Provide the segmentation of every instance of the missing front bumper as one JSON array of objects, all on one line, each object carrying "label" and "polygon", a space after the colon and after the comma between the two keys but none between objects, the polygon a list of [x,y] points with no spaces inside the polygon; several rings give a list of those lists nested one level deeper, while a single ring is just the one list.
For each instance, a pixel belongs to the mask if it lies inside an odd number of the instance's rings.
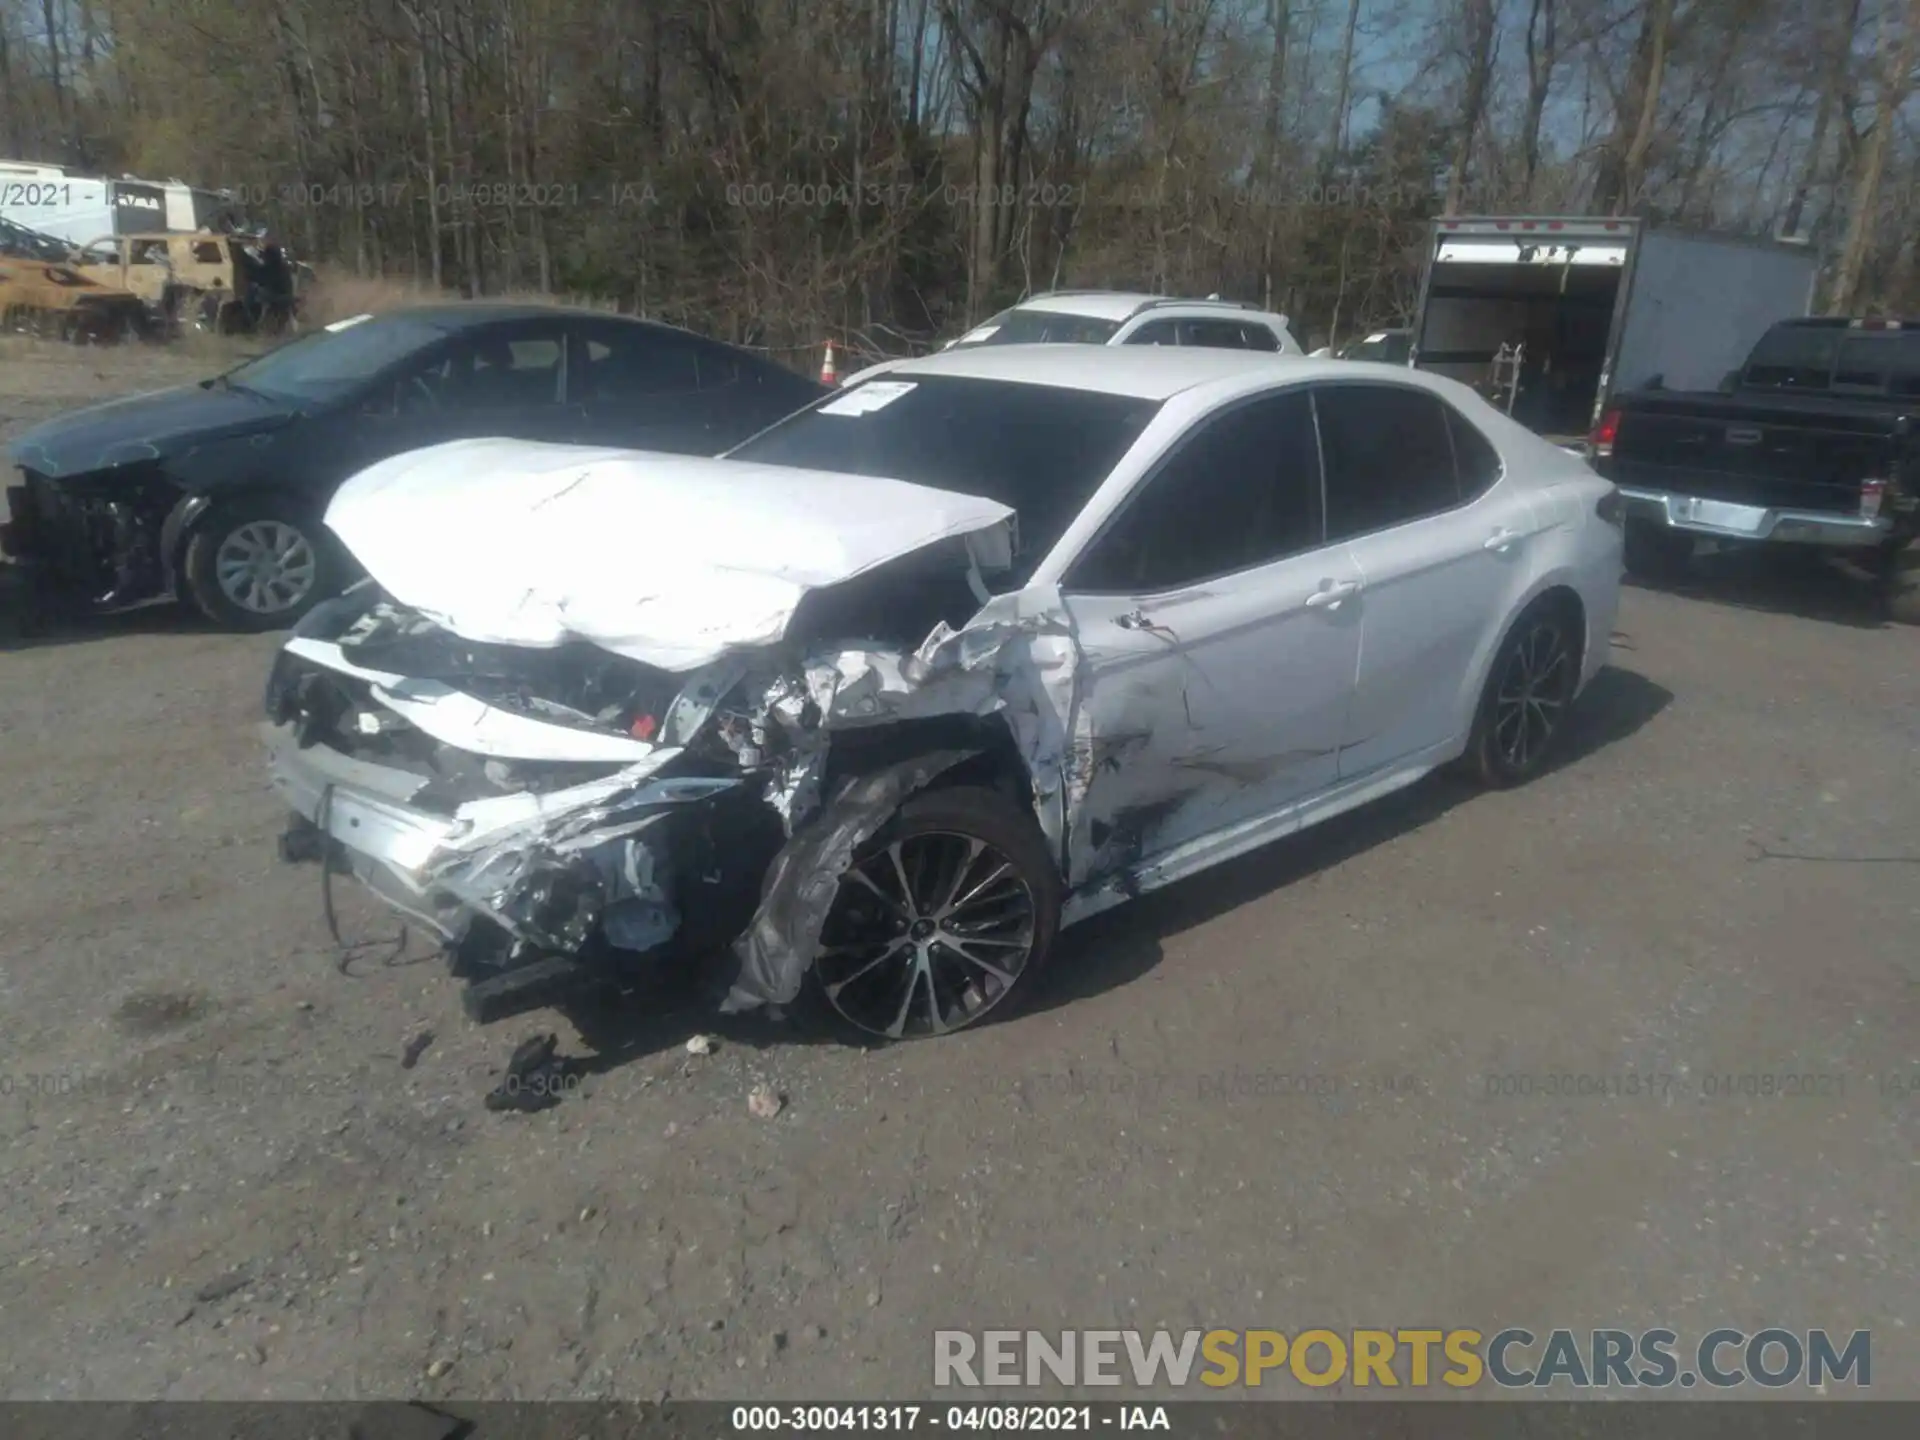
[{"label": "missing front bumper", "polygon": [[[518,964],[559,954],[610,962],[653,957],[682,941],[711,942],[705,914],[728,888],[725,848],[751,872],[743,882],[751,894],[778,818],[756,799],[730,804],[743,788],[738,780],[702,777],[616,776],[563,790],[464,805],[448,814],[419,803],[427,777],[359,760],[321,744],[301,746],[294,725],[263,724],[271,783],[297,819],[288,859],[314,853],[349,872],[388,906],[424,926],[449,945],[465,942],[478,922],[505,940],[503,959]],[[693,924],[684,923],[682,904],[701,908]]]}]

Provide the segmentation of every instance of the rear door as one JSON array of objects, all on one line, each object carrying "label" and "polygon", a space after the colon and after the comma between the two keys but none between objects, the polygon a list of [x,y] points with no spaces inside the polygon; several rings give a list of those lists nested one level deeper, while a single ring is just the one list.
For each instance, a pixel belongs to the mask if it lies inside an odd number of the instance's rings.
[{"label": "rear door", "polygon": [[1360,630],[1352,601],[1359,574],[1345,546],[1325,542],[1311,404],[1302,390],[1257,397],[1202,420],[1170,451],[1065,573],[1060,587],[1081,654],[1074,709],[1068,853],[1073,884],[1109,875],[1239,821],[1267,814],[1331,784],[1359,652]]},{"label": "rear door", "polygon": [[787,372],[772,373],[754,357],[671,328],[615,322],[589,323],[579,326],[574,341],[573,391],[583,416],[583,437],[593,443],[708,456],[722,452],[816,398],[820,389]]},{"label": "rear door", "polygon": [[1478,657],[1529,581],[1533,546],[1545,526],[1520,487],[1506,480],[1493,444],[1460,412],[1427,389],[1386,382],[1330,382],[1313,388],[1326,472],[1328,538],[1347,542],[1360,572],[1362,646],[1353,703],[1345,725],[1339,767],[1343,780],[1394,766],[1453,739],[1470,711]]}]

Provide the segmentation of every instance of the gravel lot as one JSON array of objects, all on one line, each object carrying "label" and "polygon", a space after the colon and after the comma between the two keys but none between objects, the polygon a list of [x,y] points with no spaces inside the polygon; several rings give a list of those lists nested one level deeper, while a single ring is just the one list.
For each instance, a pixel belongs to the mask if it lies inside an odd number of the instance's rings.
[{"label": "gravel lot", "polygon": [[[432,957],[363,947],[345,968],[324,926],[314,869],[282,867],[252,728],[272,638],[209,635],[165,607],[40,637],[0,631],[0,1222],[10,1322],[0,1343],[0,1395],[35,1397],[895,1397],[930,1393],[932,1327],[1579,1325],[1872,1328],[1877,1393],[1919,1395],[1920,912],[1914,819],[1920,791],[1920,633],[1874,626],[1839,580],[1721,569],[1683,595],[1631,591],[1614,660],[1586,705],[1568,764],[1522,792],[1477,796],[1442,780],[1071,931],[1037,1009],[981,1032],[871,1053],[769,1025],[724,1027],[710,1056],[685,1052],[700,1015],[611,1017],[585,1037],[565,1017],[531,1016],[476,1030]],[[206,360],[151,351],[78,352],[0,341],[0,436],[80,401],[205,372]],[[489,1114],[479,1103],[515,1042],[545,1027],[597,1066],[575,1095],[539,1115]],[[1489,1097],[1488,1076],[1651,1076],[1663,1096]],[[343,890],[342,928],[378,940],[393,922]],[[1738,1093],[1782,1075],[1836,1076],[1811,1097]],[[746,1096],[763,1081],[786,1097],[777,1118],[750,1114]],[[401,1052],[423,1026],[435,1038],[409,1069]]]}]

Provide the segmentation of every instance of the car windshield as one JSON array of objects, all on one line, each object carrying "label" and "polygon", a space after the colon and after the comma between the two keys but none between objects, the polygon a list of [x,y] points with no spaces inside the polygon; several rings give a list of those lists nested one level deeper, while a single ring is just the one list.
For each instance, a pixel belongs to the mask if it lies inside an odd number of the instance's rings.
[{"label": "car windshield", "polygon": [[957,343],[964,346],[1044,343],[1069,343],[1105,345],[1120,329],[1121,322],[1046,310],[1014,308],[1002,312],[962,337]]},{"label": "car windshield", "polygon": [[890,478],[996,500],[1016,510],[1016,536],[1013,584],[1024,583],[1161,406],[1156,401],[1062,388],[974,378],[935,376],[887,378],[853,386],[823,405],[794,416],[730,452],[728,459]]},{"label": "car windshield", "polygon": [[395,362],[444,338],[443,330],[402,314],[367,319],[311,333],[245,363],[221,377],[233,386],[295,401],[326,402],[346,396]]}]

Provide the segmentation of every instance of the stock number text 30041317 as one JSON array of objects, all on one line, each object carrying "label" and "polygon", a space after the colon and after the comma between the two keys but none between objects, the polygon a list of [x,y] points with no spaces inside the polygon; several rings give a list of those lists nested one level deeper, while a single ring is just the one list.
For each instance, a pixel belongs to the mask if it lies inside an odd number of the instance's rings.
[{"label": "stock number text 30041317", "polygon": [[[898,1432],[940,1430],[971,1431],[1092,1431],[1097,1423],[1092,1406],[1052,1405],[974,1404],[939,1406],[917,1405],[852,1404],[846,1405],[738,1405],[731,1410],[731,1428],[737,1432],[802,1431],[806,1432],[891,1431]],[[1157,1428],[1144,1424],[1134,1428]]]}]

